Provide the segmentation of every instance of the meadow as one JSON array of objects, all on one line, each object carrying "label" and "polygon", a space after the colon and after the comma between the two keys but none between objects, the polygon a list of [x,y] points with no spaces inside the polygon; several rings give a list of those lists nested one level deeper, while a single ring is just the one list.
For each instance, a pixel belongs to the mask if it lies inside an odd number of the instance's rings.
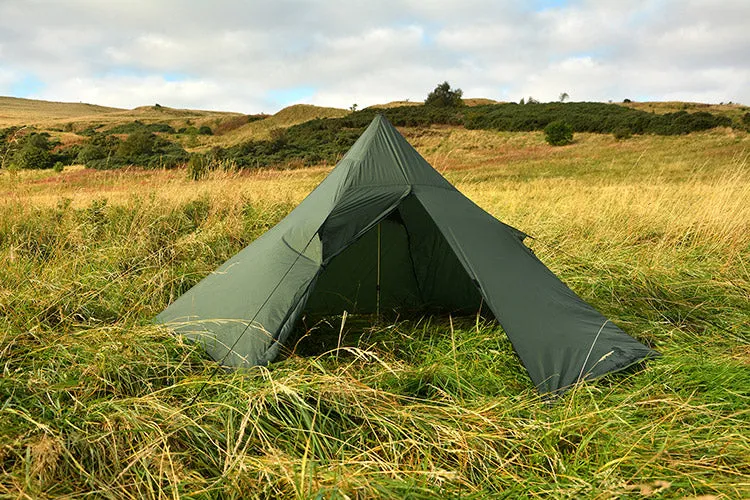
[{"label": "meadow", "polygon": [[619,142],[610,135],[579,133],[571,146],[548,147],[541,132],[498,132],[437,126],[401,129],[426,159],[471,199],[498,218],[535,237],[527,243],[571,288],[632,335],[658,350],[663,356],[622,373],[582,384],[552,403],[540,398],[497,323],[485,318],[422,317],[380,322],[375,318],[329,318],[325,323],[300,323],[299,339],[284,359],[265,368],[214,373],[215,364],[198,348],[151,324],[151,319],[180,294],[284,217],[330,170],[330,164],[299,170],[213,171],[200,181],[191,181],[184,169],[95,171],[71,166],[62,171],[0,171],[0,497],[17,498],[733,498],[750,497],[750,138],[746,132],[725,128],[677,136],[640,135]]}]

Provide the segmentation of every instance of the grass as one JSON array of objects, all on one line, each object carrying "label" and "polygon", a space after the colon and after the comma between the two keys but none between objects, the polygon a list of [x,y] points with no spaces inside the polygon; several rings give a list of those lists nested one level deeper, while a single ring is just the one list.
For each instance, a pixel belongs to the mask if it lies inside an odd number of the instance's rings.
[{"label": "grass", "polygon": [[183,127],[189,124],[215,126],[222,121],[238,116],[238,113],[176,109],[163,106],[143,106],[130,110],[100,106],[83,103],[66,103],[43,101],[0,96],[0,128],[25,125],[35,127],[41,131],[47,131],[56,136],[62,132],[79,132],[90,127],[107,129],[139,120],[145,123],[167,123],[175,127]]},{"label": "grass", "polygon": [[712,104],[692,102],[670,101],[664,101],[662,102],[641,102],[617,103],[621,105],[639,110],[661,114],[678,112],[683,110],[689,112],[706,111],[711,113],[724,115],[729,117],[738,122],[744,113],[750,111],[750,107],[737,103],[728,103]]},{"label": "grass", "polygon": [[[417,106],[423,104],[423,101],[407,101],[394,101],[387,103],[368,106],[368,108],[383,109],[406,106]],[[464,98],[462,100],[464,105],[469,106],[474,106],[490,104],[496,104],[500,102],[492,99],[484,98]]]},{"label": "grass", "polygon": [[117,108],[107,107],[83,103],[67,103],[44,101],[20,98],[0,96],[0,128],[11,126],[36,124],[58,120],[67,120],[119,112],[124,110]]},{"label": "grass", "polygon": [[[195,347],[151,325],[149,320],[172,300],[287,214],[327,174],[327,168],[246,173],[213,173],[200,182],[191,182],[184,171],[28,172],[0,173],[0,423],[0,497],[209,498],[487,498],[740,498],[750,495],[750,203],[749,141],[747,134],[728,130],[670,137],[645,136],[617,142],[609,136],[577,134],[575,143],[561,148],[546,146],[541,133],[496,133],[437,127],[404,131],[423,155],[473,200],[494,215],[536,237],[533,250],[578,293],[636,337],[654,345],[664,356],[630,371],[580,386],[552,405],[539,398],[499,326],[481,318],[414,318],[385,323],[355,317],[300,324],[299,341],[284,360],[267,367],[210,376],[215,366]],[[193,405],[189,403],[205,383],[207,388]]]},{"label": "grass", "polygon": [[99,106],[82,103],[61,103],[0,96],[0,128],[15,126],[29,126],[41,131],[45,131],[65,145],[83,143],[87,137],[76,134],[90,128],[105,132],[118,126],[131,124],[137,120],[146,124],[166,124],[177,130],[187,127],[209,126],[215,135],[172,134],[170,139],[178,142],[191,151],[206,151],[215,146],[229,147],[252,139],[259,140],[269,140],[273,131],[317,118],[345,117],[350,111],[342,109],[300,104],[289,106],[262,120],[249,121],[247,116],[239,113],[176,109],[163,106],[142,106],[131,110]]},{"label": "grass", "polygon": [[289,106],[262,120],[251,122],[218,136],[204,137],[198,150],[205,149],[209,146],[232,146],[250,140],[267,140],[271,138],[272,130],[285,128],[317,118],[338,118],[348,115],[349,111],[342,109],[302,104],[298,104]]}]

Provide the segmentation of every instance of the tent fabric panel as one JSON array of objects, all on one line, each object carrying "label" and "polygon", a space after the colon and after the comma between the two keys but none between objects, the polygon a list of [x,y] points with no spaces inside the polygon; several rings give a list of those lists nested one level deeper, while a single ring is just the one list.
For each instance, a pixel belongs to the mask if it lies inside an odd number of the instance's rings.
[{"label": "tent fabric panel", "polygon": [[355,241],[365,232],[395,209],[398,205],[410,192],[410,186],[401,185],[388,187],[349,189],[327,218],[320,230],[320,237],[323,243],[323,262],[327,263],[335,256]]},{"label": "tent fabric panel", "polygon": [[655,354],[650,349],[626,334],[580,298],[543,265],[512,231],[498,224],[488,224],[481,210],[459,193],[449,193],[426,189],[415,189],[416,197],[433,218],[458,258],[477,283],[487,303],[506,332],[536,386],[544,393],[564,390],[582,378],[599,376]]},{"label": "tent fabric panel", "polygon": [[408,196],[397,208],[405,226],[409,242],[409,249],[421,298],[421,309],[425,311],[439,311],[472,314],[478,311],[482,304],[482,297],[476,285],[462,265],[428,213],[414,196]]},{"label": "tent fabric panel", "polygon": [[331,260],[321,273],[314,286],[305,311],[312,314],[340,314],[345,310],[351,313],[375,313],[377,308],[377,287],[378,231],[380,232],[380,311],[416,309],[420,304],[419,293],[409,252],[408,241],[404,227],[399,221],[390,217],[381,221],[370,229],[360,238]]},{"label": "tent fabric panel", "polygon": [[[298,290],[310,282],[319,270],[322,256],[322,250],[319,237],[315,234],[301,252],[279,240],[274,244],[251,245],[180,297],[156,318],[157,322],[169,324],[173,330],[203,344],[210,355],[217,360],[227,359],[223,363],[232,366],[249,366],[262,363],[267,349],[273,342],[277,331],[283,322]],[[240,336],[233,353],[227,357],[227,352]]]},{"label": "tent fabric panel", "polygon": [[420,184],[441,187],[450,190],[456,189],[437,172],[429,164],[383,116],[378,115],[361,137],[362,141],[355,144],[350,151],[359,160],[356,166],[351,168],[344,187],[365,186],[414,185]]}]

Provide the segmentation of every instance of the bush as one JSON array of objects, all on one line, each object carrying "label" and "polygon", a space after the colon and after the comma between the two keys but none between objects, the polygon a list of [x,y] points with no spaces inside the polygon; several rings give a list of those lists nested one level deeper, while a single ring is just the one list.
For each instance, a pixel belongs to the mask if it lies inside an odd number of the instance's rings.
[{"label": "bush", "polygon": [[560,121],[556,121],[549,124],[544,128],[545,138],[546,142],[554,146],[560,146],[570,144],[573,142],[573,128],[567,123]]},{"label": "bush", "polygon": [[626,127],[619,127],[614,130],[613,135],[616,140],[626,140],[632,137],[632,133],[630,129]]},{"label": "bush", "polygon": [[114,127],[108,131],[111,134],[131,134],[137,132],[147,132],[156,133],[156,132],[173,134],[176,133],[173,127],[164,123],[157,123],[145,124],[137,120],[133,122],[120,125]]},{"label": "bush", "polygon": [[13,158],[13,162],[18,168],[25,169],[46,169],[52,167],[52,159],[48,151],[31,144],[27,144],[17,151]]},{"label": "bush", "polygon": [[144,130],[140,130],[129,135],[126,140],[122,142],[117,150],[117,156],[126,158],[143,155],[153,155],[156,136],[152,133]]},{"label": "bush", "polygon": [[54,163],[53,170],[58,173],[59,173],[63,172],[64,168],[64,164],[60,161],[58,161]]},{"label": "bush", "polygon": [[207,125],[203,125],[198,129],[197,133],[200,135],[213,135],[212,129],[208,126]]},{"label": "bush", "polygon": [[49,152],[51,147],[47,135],[34,133],[25,137],[20,148],[15,153],[11,162],[17,167],[23,169],[43,169],[52,168],[54,161]]},{"label": "bush", "polygon": [[195,154],[190,157],[188,162],[187,169],[189,178],[196,181],[201,179],[207,175],[208,171],[208,161],[203,155]]},{"label": "bush", "polygon": [[103,160],[112,156],[117,152],[121,141],[114,136],[94,133],[89,141],[82,146],[78,152],[77,161],[91,168],[91,163],[99,160]]},{"label": "bush", "polygon": [[433,91],[429,93],[425,101],[425,106],[450,107],[458,107],[463,105],[462,97],[463,93],[461,89],[451,89],[450,84],[446,81],[437,86]]}]

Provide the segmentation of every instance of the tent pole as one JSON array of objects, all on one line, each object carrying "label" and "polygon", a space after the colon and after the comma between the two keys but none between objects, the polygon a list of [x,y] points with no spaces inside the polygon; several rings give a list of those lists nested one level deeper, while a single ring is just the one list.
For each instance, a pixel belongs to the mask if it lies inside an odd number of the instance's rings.
[{"label": "tent pole", "polygon": [[380,289],[381,267],[381,225],[382,224],[378,223],[377,228],[377,260],[376,293],[376,315],[380,318]]}]

